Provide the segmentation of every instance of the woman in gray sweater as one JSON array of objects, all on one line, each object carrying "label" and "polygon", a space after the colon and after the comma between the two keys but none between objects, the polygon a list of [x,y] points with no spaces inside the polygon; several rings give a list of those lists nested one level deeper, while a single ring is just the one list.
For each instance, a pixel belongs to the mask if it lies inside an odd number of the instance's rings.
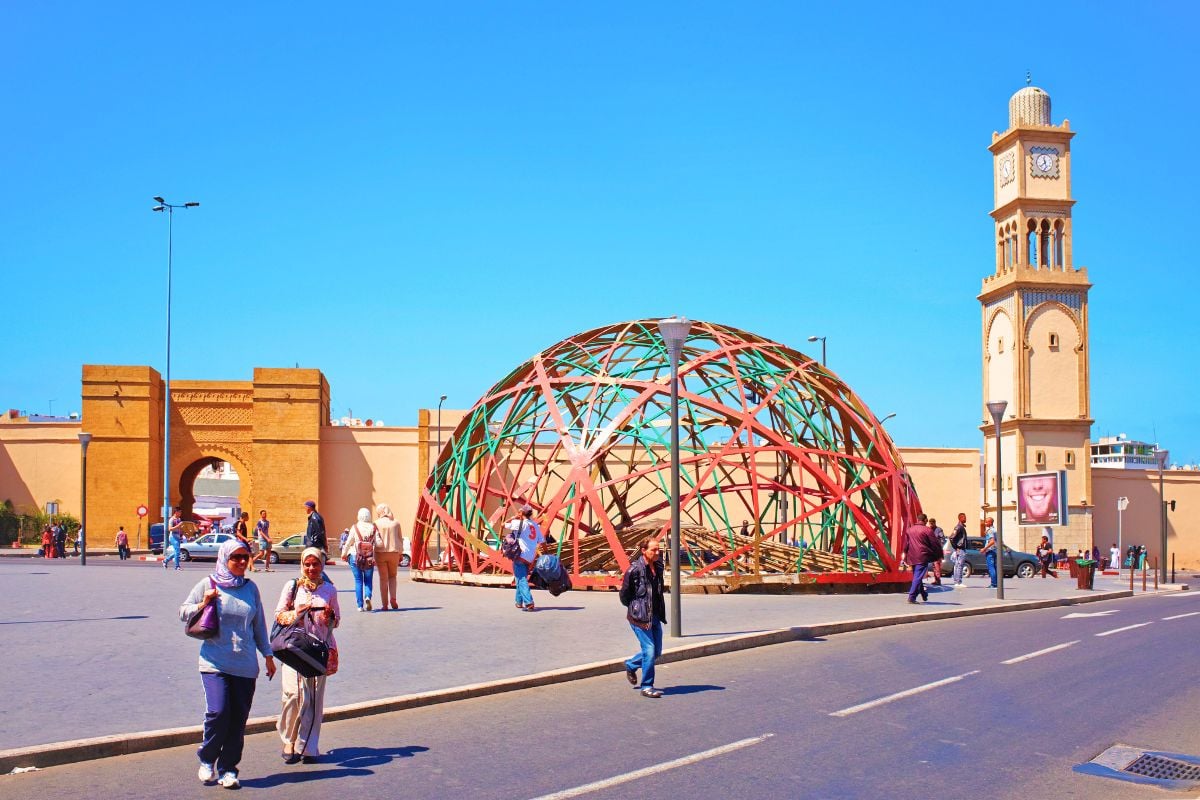
[{"label": "woman in gray sweater", "polygon": [[197,752],[200,760],[198,777],[205,784],[218,782],[227,789],[239,789],[238,766],[242,755],[246,725],[258,676],[258,653],[263,655],[268,679],[273,677],[276,670],[258,586],[245,577],[251,554],[244,544],[236,539],[223,543],[218,553],[216,571],[198,583],[180,608],[180,617],[184,622],[199,608],[212,603],[217,603],[220,634],[201,643],[199,657],[199,667],[205,693],[206,707],[202,742]]}]

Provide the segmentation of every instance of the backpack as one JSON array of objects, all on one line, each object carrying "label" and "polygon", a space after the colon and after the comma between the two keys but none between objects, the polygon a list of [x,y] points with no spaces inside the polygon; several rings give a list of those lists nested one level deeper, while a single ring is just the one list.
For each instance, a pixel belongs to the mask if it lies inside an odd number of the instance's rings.
[{"label": "backpack", "polygon": [[514,561],[520,558],[521,552],[521,547],[519,537],[525,523],[521,522],[516,531],[511,530],[507,530],[502,539],[500,545],[500,549],[501,553],[504,557]]},{"label": "backpack", "polygon": [[367,569],[375,567],[375,541],[377,528],[373,528],[372,534],[369,540],[364,541],[360,540],[356,545],[356,564],[359,569]]}]

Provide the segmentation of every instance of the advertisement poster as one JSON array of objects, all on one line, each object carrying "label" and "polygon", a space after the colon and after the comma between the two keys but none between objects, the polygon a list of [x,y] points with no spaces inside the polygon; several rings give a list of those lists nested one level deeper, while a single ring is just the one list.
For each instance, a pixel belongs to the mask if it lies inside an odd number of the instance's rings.
[{"label": "advertisement poster", "polygon": [[1017,496],[1018,524],[1024,526],[1063,526],[1067,524],[1067,479],[1065,471],[1018,474],[1017,479]]}]

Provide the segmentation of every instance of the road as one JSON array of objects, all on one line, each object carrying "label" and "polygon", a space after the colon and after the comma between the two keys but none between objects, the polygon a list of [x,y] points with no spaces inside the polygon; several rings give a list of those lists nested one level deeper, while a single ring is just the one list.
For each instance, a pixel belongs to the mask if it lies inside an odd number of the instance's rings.
[{"label": "road", "polygon": [[[619,675],[327,725],[321,742],[330,751],[321,765],[285,767],[278,758],[278,740],[270,735],[251,736],[242,766],[243,790],[266,797],[324,798],[334,796],[429,798],[539,798],[605,781],[601,788],[556,795],[612,800],[631,797],[732,798],[740,797],[871,798],[879,797],[1074,798],[1101,800],[1161,795],[1158,791],[1071,771],[1117,741],[1183,753],[1200,753],[1200,730],[1193,718],[1200,699],[1195,677],[1200,595],[1185,593],[866,631],[668,665],[660,670],[661,701],[642,698]],[[224,791],[199,785],[190,746],[0,778],[0,797],[200,797]],[[669,770],[659,766],[680,758],[690,763]]]}]

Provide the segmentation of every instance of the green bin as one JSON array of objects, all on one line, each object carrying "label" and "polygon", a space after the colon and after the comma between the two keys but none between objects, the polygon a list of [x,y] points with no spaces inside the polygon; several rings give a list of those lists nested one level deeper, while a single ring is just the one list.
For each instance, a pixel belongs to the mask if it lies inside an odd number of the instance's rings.
[{"label": "green bin", "polygon": [[1079,559],[1074,562],[1077,567],[1077,588],[1089,590],[1093,589],[1093,581],[1097,562],[1089,559]]}]

